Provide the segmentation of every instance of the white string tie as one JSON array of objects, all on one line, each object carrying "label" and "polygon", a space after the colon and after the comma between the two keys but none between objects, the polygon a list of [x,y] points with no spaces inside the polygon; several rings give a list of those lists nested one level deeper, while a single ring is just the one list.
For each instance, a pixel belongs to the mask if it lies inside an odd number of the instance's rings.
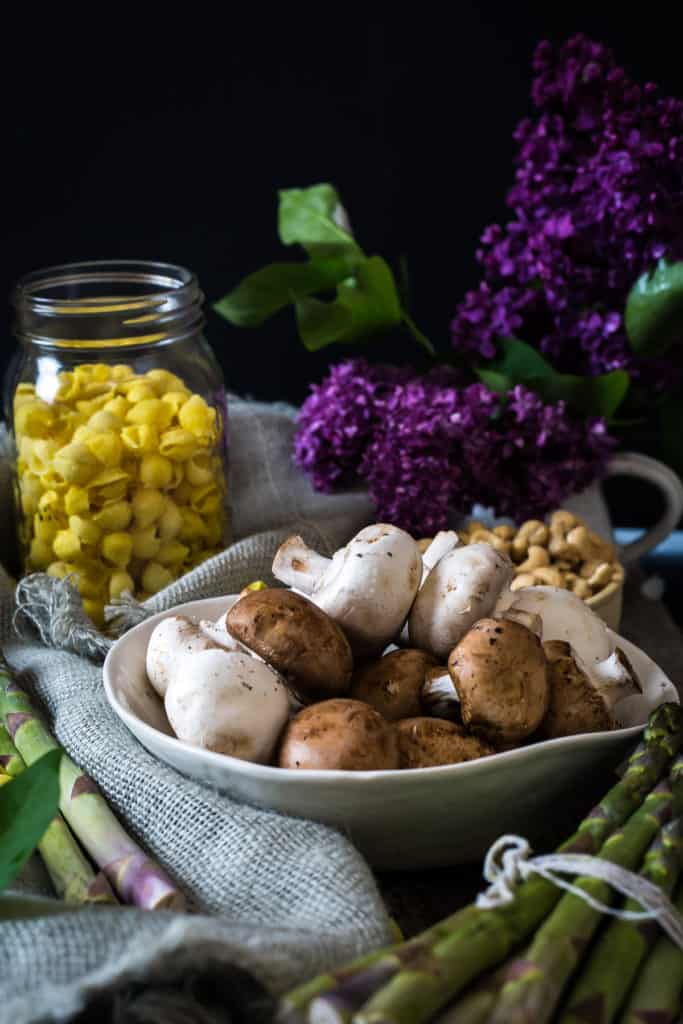
[{"label": "white string tie", "polygon": [[[603,859],[585,854],[557,853],[532,857],[532,850],[527,840],[517,835],[503,835],[492,844],[485,857],[483,875],[489,885],[486,891],[477,896],[476,905],[482,909],[495,909],[513,901],[517,886],[535,873],[563,890],[580,898],[595,910],[622,920],[633,921],[656,920],[672,941],[683,951],[683,919],[662,889],[635,873]],[[591,877],[607,883],[622,896],[636,900],[644,909],[640,911],[629,911],[612,907],[598,900],[582,888],[559,876],[562,874]]]}]

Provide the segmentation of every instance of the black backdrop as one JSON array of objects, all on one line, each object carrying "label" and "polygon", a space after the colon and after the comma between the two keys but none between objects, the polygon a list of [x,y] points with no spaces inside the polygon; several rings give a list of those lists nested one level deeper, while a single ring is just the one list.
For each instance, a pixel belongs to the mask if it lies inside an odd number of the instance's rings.
[{"label": "black backdrop", "polygon": [[[428,5],[387,8],[384,16],[365,10],[242,9],[187,5],[175,11],[139,5],[134,16],[118,7],[97,6],[85,18],[64,7],[47,12],[36,5],[3,12],[5,47],[0,70],[4,169],[0,293],[5,296],[19,275],[48,264],[93,258],[145,258],[180,262],[195,270],[209,300],[216,300],[249,271],[283,254],[276,237],[276,189],[328,181],[337,184],[363,248],[394,260],[405,254],[412,274],[414,316],[440,349],[448,348],[448,321],[464,291],[478,281],[474,252],[482,227],[505,214],[503,198],[512,180],[512,128],[529,109],[532,49],[540,38],[560,41],[578,30],[609,43],[632,74],[642,81],[655,79],[670,93],[683,95],[683,60],[672,18],[677,5],[664,2],[651,9],[599,3],[559,4],[464,0],[439,14]],[[300,346],[288,311],[254,332],[233,329],[209,310],[207,333],[223,365],[228,387],[244,394],[299,402],[329,364],[352,351],[338,346],[312,356]],[[614,502],[617,522],[638,523],[653,519],[657,504],[649,491]],[[411,342],[393,339],[372,347],[372,357],[407,362],[414,353]],[[0,302],[3,320],[2,365],[13,350],[10,306]]]},{"label": "black backdrop", "polygon": [[[415,317],[439,347],[448,347],[448,320],[464,291],[478,279],[473,253],[482,226],[504,214],[503,197],[511,181],[512,129],[529,108],[530,61],[535,42],[544,37],[560,40],[578,29],[610,43],[635,77],[658,80],[669,92],[683,94],[680,42],[662,3],[651,18],[641,5],[630,14],[625,5],[464,2],[448,6],[448,17],[412,3],[405,14],[389,7],[385,16],[346,9],[338,14],[293,9],[275,14],[226,7],[224,20],[200,4],[148,15],[142,3],[134,18],[106,5],[85,21],[63,9],[49,17],[37,4],[5,26],[2,99],[5,170],[0,292],[4,297],[20,274],[49,264],[89,258],[154,258],[182,263],[196,270],[208,299],[217,299],[244,274],[281,254],[276,235],[276,189],[328,180],[337,183],[363,247],[394,259],[406,253],[411,268]],[[350,349],[329,349],[312,358],[298,344],[289,312],[255,332],[237,331],[209,312],[208,335],[220,356],[229,387],[261,397],[302,400],[309,382]],[[378,357],[407,361],[412,345],[393,340],[373,350]],[[4,362],[12,348],[9,307],[2,302]]]}]

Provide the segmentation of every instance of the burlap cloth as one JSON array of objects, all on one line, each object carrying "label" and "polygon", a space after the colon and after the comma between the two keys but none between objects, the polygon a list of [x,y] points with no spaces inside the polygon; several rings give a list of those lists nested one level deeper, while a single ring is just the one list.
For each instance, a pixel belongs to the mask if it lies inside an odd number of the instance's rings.
[{"label": "burlap cloth", "polygon": [[[144,750],[110,710],[103,693],[100,665],[68,651],[50,649],[37,640],[18,639],[12,628],[14,581],[0,568],[0,637],[7,657],[22,683],[42,702],[53,732],[69,754],[97,781],[120,820],[177,881],[188,898],[191,914],[147,913],[132,909],[88,910],[51,917],[0,924],[0,1022],[16,1024],[41,1020],[66,1020],[82,1007],[86,994],[123,978],[172,975],[193,964],[232,962],[249,969],[275,993],[309,976],[389,940],[388,917],[370,870],[348,839],[327,827],[245,806],[181,776]],[[237,401],[231,403],[232,487],[234,545],[154,597],[147,605],[155,612],[190,599],[235,592],[255,578],[269,579],[273,551],[294,530],[320,549],[330,551],[371,518],[371,507],[362,493],[330,498],[315,494],[291,463],[292,409]],[[11,554],[15,547],[10,525],[9,471],[6,458],[0,459],[1,551]],[[45,880],[35,863],[23,876],[24,888],[40,893]]]}]

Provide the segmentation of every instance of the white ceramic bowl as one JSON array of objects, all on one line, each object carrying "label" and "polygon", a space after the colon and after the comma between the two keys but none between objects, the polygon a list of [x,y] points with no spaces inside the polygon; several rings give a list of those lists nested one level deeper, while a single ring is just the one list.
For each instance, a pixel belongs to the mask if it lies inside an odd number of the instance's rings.
[{"label": "white ceramic bowl", "polygon": [[627,640],[619,641],[643,682],[646,700],[628,697],[631,728],[546,741],[463,764],[405,771],[361,772],[337,771],[298,771],[257,764],[191,746],[173,737],[162,703],[145,678],[145,656],[149,637],[161,618],[180,613],[192,618],[217,619],[235,599],[226,597],[191,602],[149,618],[126,633],[111,649],[104,664],[104,687],[113,710],[151,753],[185,774],[252,804],[334,825],[347,833],[374,866],[385,868],[419,868],[457,864],[479,858],[495,838],[504,832],[531,832],[542,815],[608,761],[615,763],[638,735],[650,709],[665,701],[679,701],[675,687],[651,659]]}]

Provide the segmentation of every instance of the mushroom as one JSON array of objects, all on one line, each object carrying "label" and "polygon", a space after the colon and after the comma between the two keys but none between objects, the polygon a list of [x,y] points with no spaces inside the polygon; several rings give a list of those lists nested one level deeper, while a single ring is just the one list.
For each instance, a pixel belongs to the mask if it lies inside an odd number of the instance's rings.
[{"label": "mushroom", "polygon": [[443,557],[460,545],[460,539],[456,531],[451,530],[449,531],[439,531],[431,541],[427,547],[422,553],[423,572],[422,575],[422,585],[429,573]]},{"label": "mushroom", "polygon": [[166,715],[173,730],[180,740],[219,753],[230,755],[244,760],[267,763],[271,757],[279,736],[288,718],[289,702],[287,690],[268,666],[244,653],[211,649],[181,655],[165,696]]},{"label": "mushroom", "polygon": [[431,652],[438,660],[444,660],[475,621],[491,613],[501,592],[509,583],[513,575],[513,566],[508,556],[486,543],[476,543],[456,548],[442,557],[428,575],[415,600],[408,620],[410,645]]},{"label": "mushroom", "polygon": [[605,661],[591,665],[582,663],[568,643],[553,639],[542,644],[548,663],[548,676],[550,691],[549,708],[540,726],[539,735],[543,738],[554,738],[582,733],[610,730],[619,726],[618,709],[619,701],[643,691],[629,660],[618,647]]},{"label": "mushroom", "polygon": [[570,591],[550,586],[532,586],[516,592],[503,594],[496,607],[496,613],[511,618],[523,613],[541,616],[543,641],[560,640],[569,643],[582,661],[588,664],[596,664],[603,661],[613,653],[615,644],[605,623],[586,604],[580,597]]},{"label": "mushroom", "polygon": [[461,701],[462,719],[465,725],[497,746],[513,745],[525,739],[537,729],[546,714],[549,698],[546,660],[540,640],[533,632],[518,622],[485,618],[476,623],[453,650],[448,658],[448,668]]},{"label": "mushroom", "polygon": [[395,769],[399,767],[398,741],[395,728],[375,710],[363,702],[350,699],[333,699],[310,705],[288,723],[281,740],[278,763],[281,768],[368,771]]},{"label": "mushroom", "polygon": [[454,683],[446,666],[438,666],[427,670],[421,691],[420,698],[423,713],[435,717],[452,721],[461,724],[462,720],[460,701]]},{"label": "mushroom", "polygon": [[278,672],[299,699],[304,703],[347,693],[350,687],[353,664],[352,653],[344,633],[330,617],[308,599],[292,591],[280,588],[273,588],[251,592],[238,600],[228,612],[225,620],[229,634]]},{"label": "mushroom", "polygon": [[[432,569],[447,554],[460,544],[460,538],[456,531],[440,531],[431,539],[426,539],[416,542],[422,558],[422,570],[420,587],[422,587]],[[396,642],[402,647],[408,647],[410,643],[408,627],[408,619],[404,624],[399,637]]]},{"label": "mushroom", "polygon": [[276,553],[272,569],[276,578],[310,596],[311,601],[330,616],[346,633],[354,653],[361,656],[377,656],[399,635],[415,598],[421,580],[422,562],[418,546],[410,535],[397,527],[385,524],[375,524],[362,530],[330,559],[326,559],[307,547],[300,537],[289,538]]},{"label": "mushroom", "polygon": [[435,659],[427,653],[416,649],[396,650],[366,664],[354,675],[351,688],[351,697],[369,704],[390,722],[422,714],[420,696],[427,670],[435,665]]},{"label": "mushroom", "polygon": [[164,698],[180,657],[184,654],[191,654],[215,648],[219,646],[211,637],[203,632],[198,625],[185,616],[171,616],[164,619],[154,628],[148,644],[146,656],[146,672],[150,683],[159,696]]},{"label": "mushroom", "polygon": [[465,729],[455,723],[435,718],[423,717],[412,717],[397,723],[396,730],[398,737],[400,767],[404,769],[422,768],[463,762],[494,754],[494,748],[475,736],[468,734]]}]

